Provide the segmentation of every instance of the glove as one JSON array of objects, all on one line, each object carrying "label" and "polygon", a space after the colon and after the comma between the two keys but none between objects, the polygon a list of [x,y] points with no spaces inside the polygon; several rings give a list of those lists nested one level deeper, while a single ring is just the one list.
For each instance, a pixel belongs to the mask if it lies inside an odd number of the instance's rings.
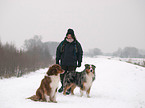
[{"label": "glove", "polygon": [[81,62],[78,62],[78,63],[77,67],[81,67]]}]

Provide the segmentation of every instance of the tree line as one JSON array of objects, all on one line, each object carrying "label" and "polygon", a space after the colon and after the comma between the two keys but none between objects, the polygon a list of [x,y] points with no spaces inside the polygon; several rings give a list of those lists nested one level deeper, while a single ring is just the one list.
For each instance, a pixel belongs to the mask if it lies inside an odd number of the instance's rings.
[{"label": "tree line", "polygon": [[25,40],[24,43],[24,48],[19,50],[16,48],[14,44],[11,44],[7,43],[3,45],[0,41],[0,78],[5,77],[18,76],[18,77],[29,72],[37,70],[41,68],[43,68],[47,67],[51,64],[54,63],[54,59],[53,61],[52,57],[49,52],[49,46],[45,45],[41,40],[42,40],[41,36],[35,36],[31,39]]},{"label": "tree line", "polygon": [[139,49],[138,49],[134,47],[126,47],[123,49],[119,48],[118,50],[113,53],[113,56],[117,56],[123,58],[145,58],[145,54],[141,54]]},{"label": "tree line", "polygon": [[91,49],[87,52],[85,52],[85,55],[88,56],[93,57],[98,55],[113,56],[124,58],[145,58],[145,52],[142,51],[134,47],[126,47],[122,49],[120,48],[116,51],[112,53],[104,53],[98,48]]}]

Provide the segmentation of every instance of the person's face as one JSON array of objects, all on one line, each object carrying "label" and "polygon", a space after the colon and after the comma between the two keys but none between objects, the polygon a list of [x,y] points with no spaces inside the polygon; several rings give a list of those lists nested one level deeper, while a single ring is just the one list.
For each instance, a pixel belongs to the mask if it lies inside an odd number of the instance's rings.
[{"label": "person's face", "polygon": [[68,34],[67,37],[68,39],[72,39],[72,38],[71,34]]}]

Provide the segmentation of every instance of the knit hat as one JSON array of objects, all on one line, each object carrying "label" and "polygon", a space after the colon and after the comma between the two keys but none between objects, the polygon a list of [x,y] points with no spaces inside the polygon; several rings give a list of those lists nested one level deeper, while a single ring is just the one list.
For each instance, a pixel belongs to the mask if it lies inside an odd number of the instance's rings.
[{"label": "knit hat", "polygon": [[67,32],[66,36],[69,34],[71,34],[72,37],[76,36],[75,35],[73,29],[68,29]]}]

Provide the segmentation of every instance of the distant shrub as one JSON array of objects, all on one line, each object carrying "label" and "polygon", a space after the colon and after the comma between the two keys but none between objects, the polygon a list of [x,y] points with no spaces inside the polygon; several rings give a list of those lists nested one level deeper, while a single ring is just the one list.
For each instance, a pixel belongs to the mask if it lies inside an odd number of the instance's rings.
[{"label": "distant shrub", "polygon": [[[39,39],[39,44],[37,40],[40,37],[35,37],[29,40],[27,40],[27,48],[24,50],[17,50],[14,44],[10,44],[6,43],[4,46],[0,41],[0,78],[4,77],[8,78],[12,76],[16,76],[18,77],[23,76],[21,75],[31,72],[29,71],[33,71],[38,70],[38,69],[47,67],[54,62],[54,61],[48,50],[48,46],[46,47]],[[34,43],[31,43],[32,42]]]}]

